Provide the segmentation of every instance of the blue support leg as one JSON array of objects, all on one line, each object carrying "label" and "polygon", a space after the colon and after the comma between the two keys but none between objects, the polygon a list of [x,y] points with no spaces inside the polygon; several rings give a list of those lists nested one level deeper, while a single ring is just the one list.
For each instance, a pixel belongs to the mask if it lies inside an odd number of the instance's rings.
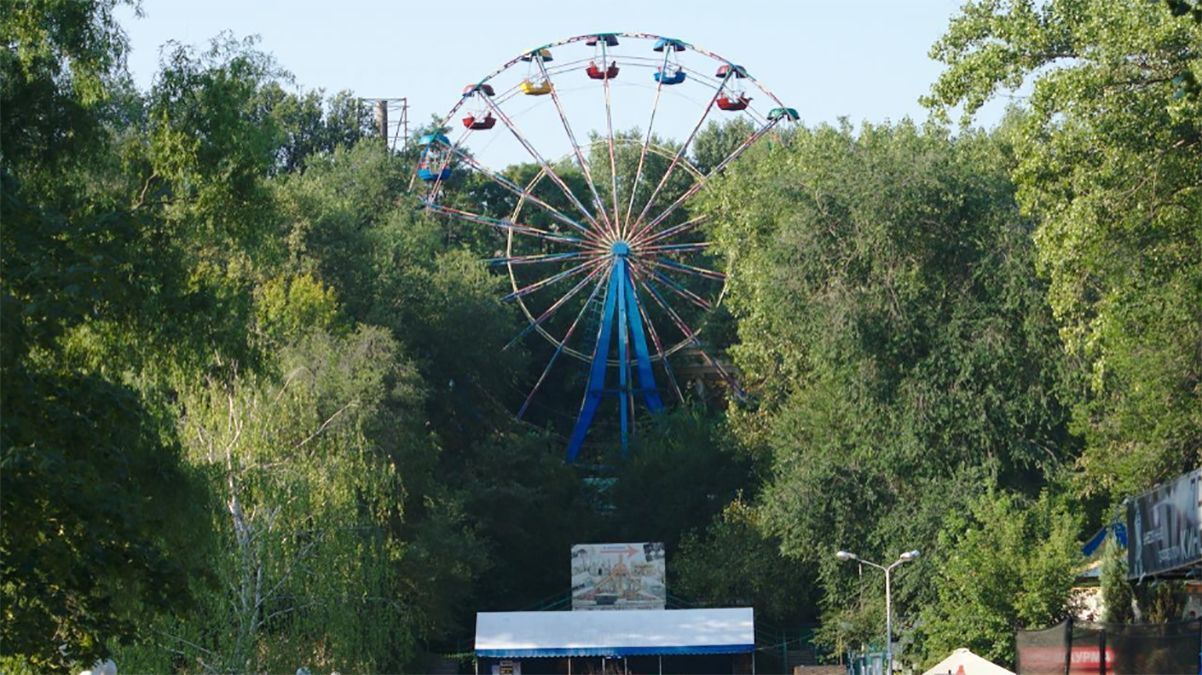
[{"label": "blue support leg", "polygon": [[[649,410],[653,413],[659,413],[663,408],[663,404],[657,388],[650,362],[649,352],[640,313],[633,310],[630,314],[630,327],[633,337],[639,382],[639,389]],[[627,297],[627,305],[636,309],[639,307],[637,292],[629,278],[625,289]]]},{"label": "blue support leg", "polygon": [[630,402],[629,351],[627,297],[626,289],[628,285],[626,263],[625,257],[618,259],[614,269],[614,275],[618,279],[617,296],[618,318],[619,386],[618,393],[620,408],[620,429],[622,453],[626,455],[628,448],[629,418]]},{"label": "blue support leg", "polygon": [[579,454],[589,427],[600,403],[603,394],[610,339],[616,312],[616,300],[620,292],[618,276],[615,272],[611,277],[606,293],[603,315],[591,364],[587,388],[580,413],[574,427],[567,451],[567,462],[573,462]]}]

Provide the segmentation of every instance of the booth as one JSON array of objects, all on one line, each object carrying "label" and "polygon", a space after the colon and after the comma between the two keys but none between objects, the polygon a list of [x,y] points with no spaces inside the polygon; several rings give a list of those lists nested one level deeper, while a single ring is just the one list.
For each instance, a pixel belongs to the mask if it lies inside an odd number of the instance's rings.
[{"label": "booth", "polygon": [[482,612],[477,614],[475,647],[476,673],[503,673],[515,675],[538,673],[601,673],[754,672],[754,621],[752,608],[594,611]]}]

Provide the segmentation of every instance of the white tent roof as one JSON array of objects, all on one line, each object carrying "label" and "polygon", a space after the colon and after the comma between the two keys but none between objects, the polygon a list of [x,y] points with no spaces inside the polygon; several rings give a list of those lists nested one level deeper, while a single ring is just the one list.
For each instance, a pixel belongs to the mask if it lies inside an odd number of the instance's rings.
[{"label": "white tent roof", "polygon": [[977,655],[966,648],[956,649],[953,653],[930,669],[922,675],[991,675],[1015,675],[1014,673]]},{"label": "white tent roof", "polygon": [[614,656],[717,653],[743,653],[754,651],[753,608],[723,608],[716,609],[500,612],[482,612],[477,614],[475,650],[478,656],[507,658],[569,656]]}]

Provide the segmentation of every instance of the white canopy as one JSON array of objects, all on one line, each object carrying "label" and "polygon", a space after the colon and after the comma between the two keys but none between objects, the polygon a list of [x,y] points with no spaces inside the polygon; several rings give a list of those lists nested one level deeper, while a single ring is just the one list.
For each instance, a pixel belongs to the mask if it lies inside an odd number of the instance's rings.
[{"label": "white canopy", "polygon": [[724,608],[720,609],[498,612],[482,612],[477,614],[475,651],[478,656],[501,658],[572,656],[616,656],[717,653],[745,653],[754,651],[754,624],[752,608]]},{"label": "white canopy", "polygon": [[922,675],[985,675],[1015,675],[1014,673],[977,655],[966,648],[956,649],[953,653],[930,669]]}]

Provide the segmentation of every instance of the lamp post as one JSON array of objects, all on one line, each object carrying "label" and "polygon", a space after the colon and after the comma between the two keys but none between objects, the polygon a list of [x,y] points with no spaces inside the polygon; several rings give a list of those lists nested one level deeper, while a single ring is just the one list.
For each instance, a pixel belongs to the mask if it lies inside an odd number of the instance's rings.
[{"label": "lamp post", "polygon": [[910,562],[918,558],[920,554],[918,550],[913,550],[902,553],[897,560],[888,566],[884,566],[861,558],[855,554],[845,550],[840,550],[836,553],[836,557],[840,562],[856,561],[881,570],[885,573],[886,617],[886,653],[887,675],[892,675],[893,671],[891,602],[891,570],[905,563]]}]

